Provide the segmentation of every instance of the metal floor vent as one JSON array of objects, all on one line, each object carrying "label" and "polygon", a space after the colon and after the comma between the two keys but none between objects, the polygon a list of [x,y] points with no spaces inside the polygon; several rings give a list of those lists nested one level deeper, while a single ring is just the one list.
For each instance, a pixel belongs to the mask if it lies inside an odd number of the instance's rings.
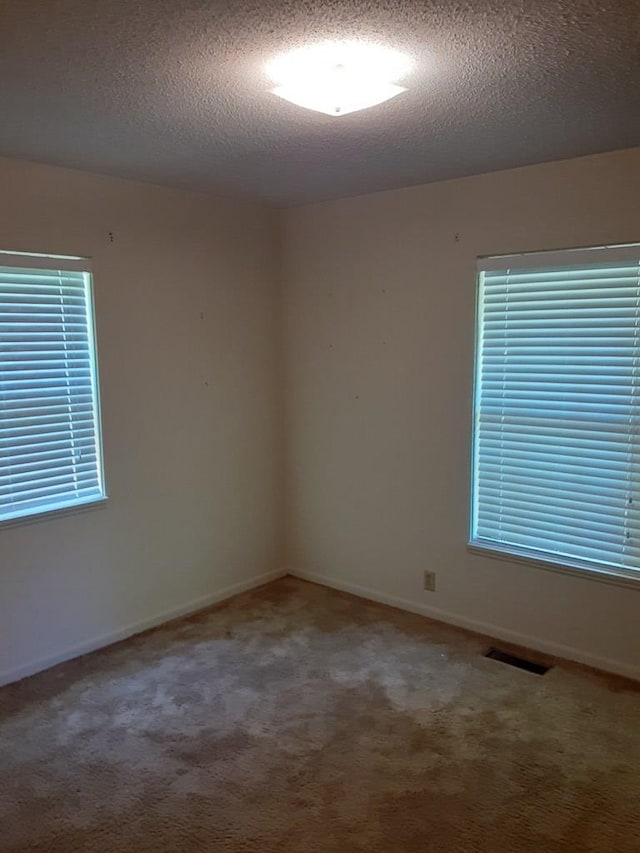
[{"label": "metal floor vent", "polygon": [[490,647],[484,655],[486,657],[532,673],[538,675],[544,675],[551,667],[543,665],[509,653],[493,647]]}]

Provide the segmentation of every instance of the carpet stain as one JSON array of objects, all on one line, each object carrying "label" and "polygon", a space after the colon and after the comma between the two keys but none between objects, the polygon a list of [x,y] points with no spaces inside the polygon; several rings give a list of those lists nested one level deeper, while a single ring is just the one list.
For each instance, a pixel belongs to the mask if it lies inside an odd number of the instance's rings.
[{"label": "carpet stain", "polygon": [[189,851],[224,853],[431,853],[640,853],[640,689],[570,665],[557,665],[542,678],[485,659],[483,638],[288,577],[197,615],[160,628],[0,690],[0,851],[39,853]]}]

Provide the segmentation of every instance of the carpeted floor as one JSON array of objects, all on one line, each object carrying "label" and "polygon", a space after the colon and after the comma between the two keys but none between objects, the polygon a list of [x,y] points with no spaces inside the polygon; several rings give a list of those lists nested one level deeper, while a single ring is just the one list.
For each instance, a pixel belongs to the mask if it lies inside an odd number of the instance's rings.
[{"label": "carpeted floor", "polygon": [[391,851],[398,853],[627,853],[640,850],[640,689],[568,665],[558,666],[541,678],[483,658],[483,639],[288,577],[187,620],[180,621],[0,690],[0,850],[57,853],[80,851],[214,851],[218,853],[339,853]]}]

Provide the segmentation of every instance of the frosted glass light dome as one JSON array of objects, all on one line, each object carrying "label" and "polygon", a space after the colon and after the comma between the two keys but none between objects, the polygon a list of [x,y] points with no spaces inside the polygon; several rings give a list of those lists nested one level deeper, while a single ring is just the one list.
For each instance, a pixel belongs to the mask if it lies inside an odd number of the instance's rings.
[{"label": "frosted glass light dome", "polygon": [[340,116],[377,105],[405,91],[404,87],[395,82],[406,74],[411,64],[408,57],[385,46],[361,42],[345,41],[341,42],[325,42],[297,49],[277,57],[268,64],[267,72],[276,85],[272,93],[297,105],[333,116]]}]

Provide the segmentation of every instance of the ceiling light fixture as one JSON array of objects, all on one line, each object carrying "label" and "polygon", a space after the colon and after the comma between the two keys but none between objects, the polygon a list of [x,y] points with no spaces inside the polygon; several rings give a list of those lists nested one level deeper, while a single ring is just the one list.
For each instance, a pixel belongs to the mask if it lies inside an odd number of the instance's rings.
[{"label": "ceiling light fixture", "polygon": [[395,82],[406,74],[411,64],[408,57],[389,48],[375,44],[350,41],[337,42],[326,42],[295,50],[277,57],[267,66],[267,72],[276,85],[272,93],[297,105],[333,116],[340,116],[379,104],[407,90]]}]

